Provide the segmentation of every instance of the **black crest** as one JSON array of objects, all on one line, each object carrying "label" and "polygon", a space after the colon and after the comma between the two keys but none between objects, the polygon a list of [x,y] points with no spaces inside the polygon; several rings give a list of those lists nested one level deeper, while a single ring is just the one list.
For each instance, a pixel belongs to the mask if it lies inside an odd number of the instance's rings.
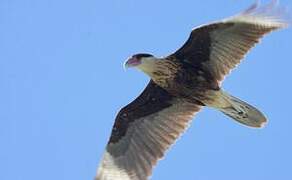
[{"label": "black crest", "polygon": [[145,53],[139,53],[132,56],[138,59],[146,57],[153,57],[153,55]]}]

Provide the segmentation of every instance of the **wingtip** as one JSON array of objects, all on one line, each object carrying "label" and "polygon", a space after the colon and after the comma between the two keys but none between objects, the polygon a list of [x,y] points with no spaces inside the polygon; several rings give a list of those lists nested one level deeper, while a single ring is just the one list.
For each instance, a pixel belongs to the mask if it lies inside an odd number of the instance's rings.
[{"label": "wingtip", "polygon": [[279,0],[271,0],[269,3],[261,5],[261,1],[260,0],[256,0],[256,2],[252,4],[252,5],[242,12],[239,14],[246,15],[257,14],[261,14],[270,13],[270,11],[273,11],[279,8]]},{"label": "wingtip", "polygon": [[260,0],[256,0],[256,2],[254,3],[241,13],[242,14],[249,14],[253,12],[258,8],[260,4]]},{"label": "wingtip", "polygon": [[270,27],[274,27],[275,29],[279,29],[286,28],[292,23],[292,19],[289,12],[287,7],[283,6],[279,6],[279,1],[277,0],[272,0],[268,3],[267,4],[259,5],[261,4],[259,0],[258,0],[248,8],[235,16],[226,20],[230,21],[245,22],[251,23],[260,24]]}]

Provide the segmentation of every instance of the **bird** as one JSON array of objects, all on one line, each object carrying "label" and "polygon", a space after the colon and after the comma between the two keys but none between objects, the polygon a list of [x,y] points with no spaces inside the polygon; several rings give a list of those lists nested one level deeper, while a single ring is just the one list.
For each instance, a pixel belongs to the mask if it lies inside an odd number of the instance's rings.
[{"label": "bird", "polygon": [[124,63],[125,67],[138,69],[150,77],[149,83],[143,91],[135,100],[124,107],[117,114],[109,139],[97,170],[95,180],[148,180],[152,174],[153,168],[180,136],[189,126],[195,114],[205,107],[213,108],[220,111],[242,125],[254,128],[262,128],[267,123],[267,119],[263,113],[253,106],[236,97],[231,95],[222,88],[221,84],[225,76],[240,63],[249,50],[257,44],[263,36],[273,31],[287,27],[289,23],[283,16],[276,0],[261,6],[258,1],[247,9],[233,16],[214,22],[199,26],[193,29],[184,45],[173,53],[164,57],[157,57],[148,53],[139,53],[132,56]]}]

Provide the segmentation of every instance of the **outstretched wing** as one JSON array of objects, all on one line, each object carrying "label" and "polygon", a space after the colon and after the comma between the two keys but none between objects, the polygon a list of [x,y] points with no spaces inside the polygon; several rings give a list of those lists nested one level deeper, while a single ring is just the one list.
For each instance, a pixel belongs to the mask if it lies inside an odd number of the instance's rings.
[{"label": "outstretched wing", "polygon": [[224,76],[228,74],[241,60],[244,56],[260,39],[264,35],[274,30],[285,27],[287,26],[286,21],[282,20],[280,15],[284,13],[278,8],[276,8],[276,2],[272,1],[270,4],[260,7],[256,4],[252,6],[242,13],[233,17],[224,20],[220,22],[213,23],[196,28],[192,31],[188,40],[180,49],[170,56],[174,56],[174,59],[178,59],[195,67],[199,70],[211,73],[212,76],[218,83],[223,80]]},{"label": "outstretched wing", "polygon": [[147,87],[139,97],[120,111],[117,115],[110,139],[107,146],[97,173],[96,180],[146,180],[151,175],[152,169],[159,159],[162,158],[165,152],[175,141],[179,136],[187,127],[195,112],[200,111],[200,105],[189,103],[171,96],[168,92],[158,86],[151,80]]}]

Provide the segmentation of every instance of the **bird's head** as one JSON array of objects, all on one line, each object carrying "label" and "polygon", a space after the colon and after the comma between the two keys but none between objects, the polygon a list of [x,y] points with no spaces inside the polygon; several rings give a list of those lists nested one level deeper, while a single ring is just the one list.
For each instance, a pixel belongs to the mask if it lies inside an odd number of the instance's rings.
[{"label": "bird's head", "polygon": [[125,62],[124,67],[127,68],[134,67],[138,69],[151,76],[151,74],[154,70],[155,72],[156,63],[158,60],[159,59],[150,54],[142,53],[138,53],[140,54],[136,54],[131,57]]}]

